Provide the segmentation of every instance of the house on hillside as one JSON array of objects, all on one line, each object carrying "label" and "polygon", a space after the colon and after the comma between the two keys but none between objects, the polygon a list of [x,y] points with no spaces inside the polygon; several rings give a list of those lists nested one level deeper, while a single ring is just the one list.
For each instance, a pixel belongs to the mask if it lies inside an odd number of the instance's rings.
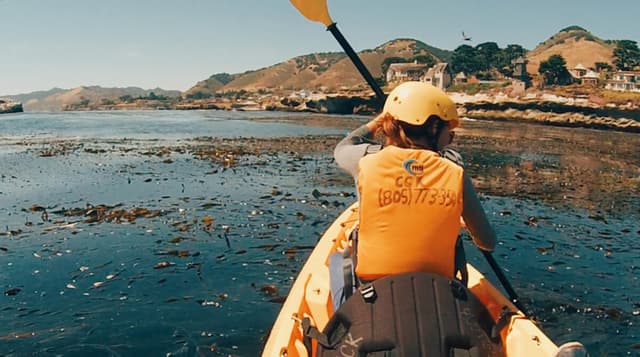
[{"label": "house on hillside", "polygon": [[447,88],[451,84],[452,80],[452,75],[448,63],[438,63],[429,69],[424,77],[424,81],[433,85],[438,88],[443,90]]},{"label": "house on hillside", "polygon": [[530,78],[527,69],[528,60],[525,57],[521,56],[511,61],[513,68],[513,78],[524,83],[525,87],[530,85]]},{"label": "house on hillside", "polygon": [[453,80],[454,84],[459,85],[468,83],[468,78],[464,72],[458,72],[460,73],[456,74]]},{"label": "house on hillside", "polygon": [[579,79],[583,77],[587,74],[587,68],[585,67],[580,63],[578,63],[570,72],[570,73],[574,78]]},{"label": "house on hillside", "polygon": [[640,71],[618,71],[614,72],[611,79],[607,81],[605,89],[608,89],[622,91],[627,91],[640,92]]},{"label": "house on hillside", "polygon": [[586,67],[579,62],[575,67],[569,70],[570,75],[575,79],[573,80],[579,81],[583,85],[597,86],[599,78],[599,73],[593,70]]},{"label": "house on hillside", "polygon": [[595,86],[599,85],[598,84],[599,77],[598,73],[592,70],[587,70],[585,74],[580,78],[581,82],[582,85]]},{"label": "house on hillside", "polygon": [[421,81],[424,76],[429,68],[427,64],[417,63],[419,62],[415,61],[411,63],[391,63],[387,71],[386,76],[387,83],[397,82],[412,81]]},{"label": "house on hillside", "polygon": [[410,81],[420,81],[430,83],[443,90],[448,87],[452,80],[452,75],[450,71],[450,68],[447,63],[439,63],[430,68],[426,64],[422,64],[415,61],[411,63],[394,63],[389,66],[386,75],[387,83]]}]

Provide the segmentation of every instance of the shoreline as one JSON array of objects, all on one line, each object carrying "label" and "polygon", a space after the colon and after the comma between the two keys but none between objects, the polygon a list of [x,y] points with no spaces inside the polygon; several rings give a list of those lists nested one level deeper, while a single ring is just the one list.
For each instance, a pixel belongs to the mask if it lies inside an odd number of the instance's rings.
[{"label": "shoreline", "polygon": [[[640,105],[630,102],[623,104],[605,103],[597,104],[598,98],[587,97],[583,95],[576,95],[572,97],[556,95],[549,92],[532,92],[518,97],[501,93],[489,93],[481,92],[474,95],[458,92],[448,93],[458,106],[460,116],[480,120],[538,123],[544,125],[567,127],[577,127],[640,133]],[[292,94],[288,96],[278,95],[269,95],[258,98],[213,98],[183,101],[139,101],[135,103],[121,103],[109,105],[92,105],[67,107],[62,111],[120,111],[143,110],[205,110],[291,112],[298,113],[313,113],[335,115],[376,115],[379,111],[379,105],[376,98],[369,93],[363,94],[351,94],[314,95],[302,98]]]}]

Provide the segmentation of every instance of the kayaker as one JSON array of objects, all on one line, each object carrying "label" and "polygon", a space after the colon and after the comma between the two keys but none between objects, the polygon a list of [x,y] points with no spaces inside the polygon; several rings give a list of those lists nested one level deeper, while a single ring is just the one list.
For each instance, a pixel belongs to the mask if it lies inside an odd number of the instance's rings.
[{"label": "kayaker", "polygon": [[[461,216],[475,244],[483,250],[490,251],[496,246],[496,235],[485,214],[471,180],[465,172],[460,154],[446,147],[452,142],[459,119],[455,104],[442,90],[423,82],[405,82],[391,91],[386,100],[382,113],[366,124],[353,131],[336,146],[334,153],[336,163],[354,177],[359,195],[360,210],[356,273],[361,280],[369,281],[389,275],[415,271],[427,271],[454,278],[455,248],[460,229]],[[384,135],[385,141],[383,146],[374,140],[378,134]]]}]

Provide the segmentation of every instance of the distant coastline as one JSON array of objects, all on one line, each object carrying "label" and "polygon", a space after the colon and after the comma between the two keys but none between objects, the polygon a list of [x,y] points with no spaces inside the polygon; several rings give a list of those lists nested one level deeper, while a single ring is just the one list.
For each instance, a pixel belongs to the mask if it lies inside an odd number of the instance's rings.
[{"label": "distant coastline", "polygon": [[[494,93],[484,92],[473,94],[454,92],[448,93],[457,104],[461,116],[480,120],[536,122],[540,124],[567,127],[579,127],[640,133],[640,103],[633,102],[621,103],[601,103],[597,97],[576,93],[570,96],[559,95],[549,91],[533,91],[519,96],[511,96],[501,92]],[[65,107],[67,111],[144,110],[214,110],[237,111],[272,111],[353,115],[374,115],[379,112],[377,100],[371,93],[308,94],[299,92],[287,94],[273,94],[257,96],[247,95],[235,98],[219,97],[192,100],[176,99],[155,100],[141,99],[127,103],[112,103],[77,105]]]}]

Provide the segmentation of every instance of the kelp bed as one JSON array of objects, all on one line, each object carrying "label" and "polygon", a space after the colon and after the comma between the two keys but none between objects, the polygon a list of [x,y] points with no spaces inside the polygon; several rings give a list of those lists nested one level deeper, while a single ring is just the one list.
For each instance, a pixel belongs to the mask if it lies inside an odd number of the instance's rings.
[{"label": "kelp bed", "polygon": [[[2,284],[0,353],[83,354],[256,355],[300,266],[325,228],[355,197],[352,179],[338,170],[330,153],[342,137],[334,134],[268,138],[231,138],[199,137],[169,142],[137,139],[23,139],[5,143],[0,180],[1,209],[0,250]],[[639,349],[638,318],[640,311],[636,240],[640,234],[638,137],[632,134],[493,123],[465,122],[455,145],[462,154],[501,242],[495,254],[516,288],[554,340],[580,339],[595,353],[621,354]],[[468,243],[469,260],[490,272]],[[341,125],[353,129],[360,121],[349,119]]]}]

